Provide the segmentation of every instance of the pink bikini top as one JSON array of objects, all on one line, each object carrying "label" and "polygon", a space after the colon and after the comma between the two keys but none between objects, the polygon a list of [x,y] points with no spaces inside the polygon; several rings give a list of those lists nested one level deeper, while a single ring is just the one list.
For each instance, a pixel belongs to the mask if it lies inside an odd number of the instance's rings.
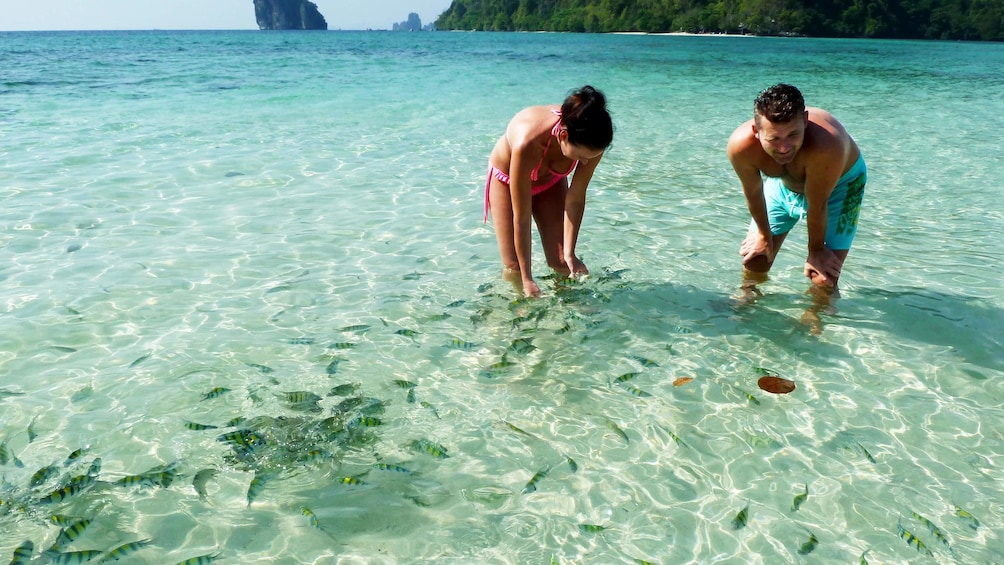
[{"label": "pink bikini top", "polygon": [[[539,171],[545,159],[550,146],[551,141],[558,135],[561,129],[561,114],[560,110],[551,109],[551,112],[559,118],[552,128],[551,135],[548,140],[542,157],[531,173],[531,179],[534,183],[539,180]],[[555,176],[555,183],[558,179],[566,177],[572,173],[579,161],[573,161],[567,171],[563,172],[548,168],[546,171]]]}]

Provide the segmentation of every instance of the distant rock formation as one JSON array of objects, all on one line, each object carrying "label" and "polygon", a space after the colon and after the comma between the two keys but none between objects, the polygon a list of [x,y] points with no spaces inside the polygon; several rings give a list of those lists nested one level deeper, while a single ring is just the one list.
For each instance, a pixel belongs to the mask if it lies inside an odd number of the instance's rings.
[{"label": "distant rock formation", "polygon": [[435,30],[435,24],[430,24],[424,27],[423,28],[419,15],[416,13],[410,13],[407,20],[403,22],[393,24],[392,31],[431,31]]},{"label": "distant rock formation", "polygon": [[327,22],[314,3],[307,0],[253,0],[257,22],[261,30],[328,30]]}]

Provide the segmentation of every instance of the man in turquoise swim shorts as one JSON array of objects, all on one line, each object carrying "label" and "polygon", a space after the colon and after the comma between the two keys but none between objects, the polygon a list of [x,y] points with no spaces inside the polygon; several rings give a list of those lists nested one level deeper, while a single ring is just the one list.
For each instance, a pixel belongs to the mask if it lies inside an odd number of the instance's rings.
[{"label": "man in turquoise swim shorts", "polygon": [[752,219],[749,230],[740,248],[744,269],[744,288],[748,297],[757,292],[756,284],[765,281],[775,257],[788,233],[801,218],[806,220],[808,235],[808,251],[804,272],[813,284],[812,289],[827,295],[835,289],[855,234],[867,177],[866,166],[857,145],[837,119],[823,109],[806,107],[800,90],[791,85],[778,84],[761,91],[754,103],[754,117],[737,128],[728,140],[727,155],[741,183]]}]

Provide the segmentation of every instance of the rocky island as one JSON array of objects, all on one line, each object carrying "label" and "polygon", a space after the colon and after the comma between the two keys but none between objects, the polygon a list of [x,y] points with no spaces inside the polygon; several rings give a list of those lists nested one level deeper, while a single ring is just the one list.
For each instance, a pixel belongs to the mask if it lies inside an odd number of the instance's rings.
[{"label": "rocky island", "polygon": [[307,0],[253,0],[255,9],[256,20],[261,30],[327,30],[327,22],[314,3]]}]

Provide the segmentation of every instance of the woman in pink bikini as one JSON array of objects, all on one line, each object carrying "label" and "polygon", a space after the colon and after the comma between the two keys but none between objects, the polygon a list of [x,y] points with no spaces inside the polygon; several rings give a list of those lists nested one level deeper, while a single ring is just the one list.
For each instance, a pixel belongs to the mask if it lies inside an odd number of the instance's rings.
[{"label": "woman in pink bikini", "polygon": [[575,247],[584,211],[586,190],[596,166],[612,140],[613,127],[603,94],[589,85],[570,93],[561,106],[532,106],[517,113],[508,124],[505,135],[498,140],[490,156],[485,198],[485,222],[490,211],[504,267],[503,275],[514,282],[520,280],[527,296],[539,296],[540,290],[533,278],[531,266],[531,217],[536,223],[548,265],[563,275],[588,273],[588,268],[575,256]]}]

